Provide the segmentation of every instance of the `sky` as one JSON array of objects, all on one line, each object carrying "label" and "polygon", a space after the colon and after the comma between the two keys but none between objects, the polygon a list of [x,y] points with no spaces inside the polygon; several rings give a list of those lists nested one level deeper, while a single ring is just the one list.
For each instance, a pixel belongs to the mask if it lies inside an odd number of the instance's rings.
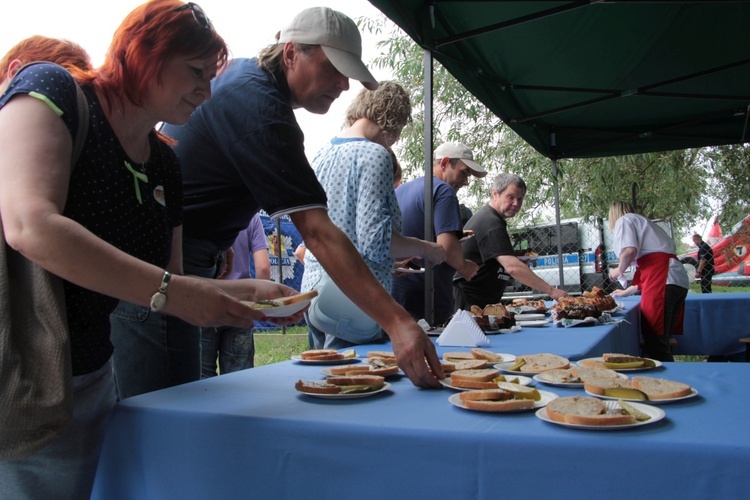
[{"label": "sky", "polygon": [[[32,9],[27,2],[7,2],[3,9],[3,26],[0,30],[0,55],[4,53],[22,39],[36,34],[67,39],[80,44],[90,53],[94,65],[99,65],[103,60],[113,34],[121,21],[131,10],[144,2],[140,0],[67,0],[63,2],[45,2],[44,9]],[[355,20],[362,16],[375,18],[381,13],[366,0],[326,0],[318,3],[307,0],[278,0],[271,2],[240,2],[236,0],[198,0],[198,4],[202,7],[218,32],[227,42],[233,57],[253,57],[264,47],[274,42],[274,35],[294,18],[296,14],[307,7],[323,5],[344,13]],[[311,158],[317,150],[340,131],[347,106],[362,87],[360,83],[352,80],[348,91],[344,92],[325,115],[315,115],[300,109],[295,113],[306,138],[305,144],[307,156]],[[368,34],[363,34],[363,61],[369,65],[377,54],[376,39]],[[371,73],[379,80],[389,79],[389,75],[370,66]]]}]

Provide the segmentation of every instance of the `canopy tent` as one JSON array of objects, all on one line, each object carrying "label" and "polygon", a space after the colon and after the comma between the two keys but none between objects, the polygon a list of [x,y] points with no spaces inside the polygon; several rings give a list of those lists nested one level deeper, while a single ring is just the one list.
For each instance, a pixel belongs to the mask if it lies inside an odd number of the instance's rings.
[{"label": "canopy tent", "polygon": [[[437,59],[461,84],[541,154],[551,159],[556,179],[556,159],[608,156],[747,142],[750,111],[750,38],[745,31],[750,24],[750,1],[608,0],[571,1],[439,0],[369,0],[426,50],[425,93],[431,93],[431,59]],[[431,96],[426,96],[425,168],[431,169]],[[425,185],[425,238],[432,233],[431,175]],[[426,277],[428,319],[432,317],[432,268],[428,266]],[[555,185],[559,262],[563,263],[560,236],[559,192]],[[560,263],[560,284],[564,280]]]},{"label": "canopy tent", "polygon": [[747,142],[750,104],[750,35],[750,1],[552,1],[369,0],[437,60],[476,97],[539,152],[550,158],[595,157]]}]

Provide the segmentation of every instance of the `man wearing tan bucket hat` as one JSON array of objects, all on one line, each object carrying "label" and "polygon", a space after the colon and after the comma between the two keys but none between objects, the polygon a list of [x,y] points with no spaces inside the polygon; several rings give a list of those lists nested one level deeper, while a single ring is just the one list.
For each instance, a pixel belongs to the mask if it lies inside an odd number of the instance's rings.
[{"label": "man wearing tan bucket hat", "polygon": [[[208,277],[217,276],[226,251],[261,207],[274,218],[289,215],[309,249],[332,279],[352,301],[380,325],[390,338],[400,366],[416,386],[438,388],[442,371],[433,344],[407,312],[397,304],[371,273],[349,239],[328,217],[326,196],[305,156],[303,134],[294,115],[293,109],[303,108],[312,113],[325,114],[341,93],[349,89],[349,79],[356,79],[371,91],[379,85],[361,59],[361,37],[355,23],[345,15],[324,6],[304,9],[277,36],[278,41],[262,50],[257,58],[235,59],[211,84],[212,97],[195,111],[188,123],[182,126],[165,126],[162,131],[177,142],[175,150],[180,160],[184,190],[183,257],[184,273]],[[113,330],[120,330],[120,337],[139,345],[130,349],[146,350],[145,344],[164,343],[163,338],[190,337],[195,338],[195,354],[185,354],[195,365],[179,382],[200,377],[200,335],[212,336],[211,328],[202,332],[176,319],[149,312],[149,318],[140,324],[126,319],[141,316],[138,311],[122,311],[113,321]],[[159,388],[145,383],[124,396]],[[128,372],[137,372],[138,356],[131,356],[135,359]]]}]

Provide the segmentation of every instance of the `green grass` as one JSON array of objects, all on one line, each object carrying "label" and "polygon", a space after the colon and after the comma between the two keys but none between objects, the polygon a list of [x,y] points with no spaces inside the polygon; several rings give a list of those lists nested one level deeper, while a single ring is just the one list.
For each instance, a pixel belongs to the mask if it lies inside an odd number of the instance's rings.
[{"label": "green grass", "polygon": [[309,349],[307,338],[307,326],[294,326],[286,328],[286,334],[282,334],[282,330],[260,331],[256,331],[254,336],[255,348],[255,366],[259,366],[289,360],[292,355],[296,355],[305,350]]}]

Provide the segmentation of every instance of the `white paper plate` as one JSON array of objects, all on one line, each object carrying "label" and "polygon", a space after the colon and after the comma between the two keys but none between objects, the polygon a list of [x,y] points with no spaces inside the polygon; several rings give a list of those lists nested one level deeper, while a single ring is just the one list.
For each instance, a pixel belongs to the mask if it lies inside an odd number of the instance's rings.
[{"label": "white paper plate", "polygon": [[[644,404],[640,403],[630,403],[633,407],[651,416],[650,420],[623,425],[598,426],[590,425],[573,424],[554,421],[549,418],[545,407],[536,412],[537,417],[547,422],[565,427],[589,430],[602,431],[627,429],[652,424],[661,420],[665,417],[666,413],[662,409]],[[606,401],[607,409],[619,409],[620,407],[616,401]]]},{"label": "white paper plate", "polygon": [[398,273],[409,274],[421,274],[425,272],[424,268],[417,269],[409,268],[396,268],[395,267],[394,272]]},{"label": "white paper plate", "polygon": [[[320,373],[327,377],[336,376],[346,376],[344,375],[334,375],[331,371],[331,367],[321,368]],[[387,378],[395,376],[399,376],[403,375],[403,372],[399,370],[398,372],[389,375],[385,375],[384,378]],[[360,374],[366,375],[371,374],[368,372],[363,372]],[[370,365],[365,365],[368,366]],[[378,374],[373,374],[376,375]]]},{"label": "white paper plate", "polygon": [[551,324],[550,319],[540,319],[532,320],[528,321],[524,319],[525,320],[517,320],[516,325],[523,327],[543,327]]},{"label": "white paper plate", "polygon": [[500,414],[505,413],[516,413],[542,409],[551,401],[559,397],[557,394],[551,392],[540,390],[539,392],[541,396],[540,401],[535,401],[533,407],[513,410],[502,412],[495,412],[484,410],[468,408],[464,405],[460,398],[460,394],[454,394],[449,397],[449,402],[455,406],[470,411],[474,411],[488,413],[496,413]]},{"label": "white paper plate", "polygon": [[355,399],[369,397],[381,393],[391,388],[391,384],[385,381],[385,385],[381,388],[375,391],[358,393],[336,394],[324,394],[310,393],[299,391],[298,392],[303,395],[325,399]]},{"label": "white paper plate", "polygon": [[275,307],[263,308],[255,309],[263,313],[268,317],[285,317],[290,316],[305,309],[310,303],[311,299],[301,301],[291,304]]},{"label": "white paper plate", "polygon": [[[661,361],[648,358],[643,359],[649,359],[656,365],[653,367],[644,367],[630,368],[626,368],[612,369],[619,372],[643,371],[650,370],[658,368],[662,366],[662,362]],[[577,363],[582,366],[587,366],[583,362],[587,361],[603,363],[603,359],[600,357],[595,358],[588,358],[578,361]],[[600,366],[596,367],[606,368],[603,364]]]},{"label": "white paper plate", "polygon": [[[656,405],[669,403],[673,402],[680,401],[694,397],[698,395],[698,391],[691,387],[691,393],[685,396],[674,398],[661,399],[653,400],[649,399],[646,403],[652,405]],[[613,397],[602,395],[595,394],[587,390],[585,392],[589,395],[602,399],[609,400],[616,400],[621,399],[628,402],[636,402],[643,403],[643,400],[639,400],[626,398],[621,398]]]},{"label": "white paper plate", "polygon": [[293,361],[304,364],[323,365],[338,365],[343,364],[358,363],[362,361],[357,358],[350,358],[331,360],[313,360],[303,359],[298,355],[293,355],[291,358]]},{"label": "white paper plate", "polygon": [[[460,391],[479,390],[477,389],[473,389],[457,387],[451,385],[451,380],[449,374],[446,378],[439,381],[442,385],[446,387],[455,390]],[[532,379],[528,377],[522,376],[513,376],[518,379],[517,384],[523,386],[527,386],[531,384]]]},{"label": "white paper plate", "polygon": [[550,318],[546,314],[540,313],[524,313],[516,316],[516,321],[522,321],[524,322],[536,320],[549,320]]}]

